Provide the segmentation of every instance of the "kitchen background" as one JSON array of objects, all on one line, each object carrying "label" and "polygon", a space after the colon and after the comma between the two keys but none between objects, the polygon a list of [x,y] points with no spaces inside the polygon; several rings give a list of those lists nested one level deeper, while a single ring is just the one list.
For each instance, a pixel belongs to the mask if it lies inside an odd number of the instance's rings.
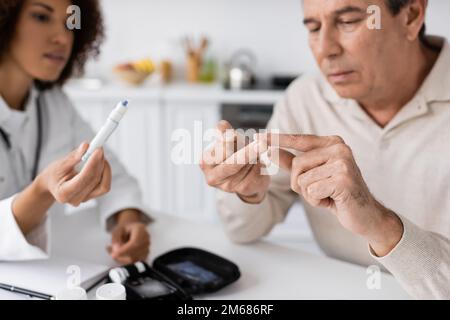
[{"label": "kitchen background", "polygon": [[[109,71],[111,66],[126,59],[150,56],[155,58],[166,57],[176,59],[178,63],[182,63],[184,56],[179,47],[179,38],[187,34],[195,35],[204,34],[210,37],[213,55],[223,61],[239,48],[244,47],[251,49],[258,55],[258,72],[264,75],[275,73],[297,73],[315,70],[314,60],[307,47],[307,34],[301,23],[302,17],[301,0],[147,0],[102,0],[107,30],[107,40],[103,47],[100,62],[90,65],[89,72],[96,74],[102,71]],[[450,9],[450,0],[430,0],[427,22],[429,33],[443,35],[450,39],[450,26],[448,21]]]},{"label": "kitchen background", "polygon": [[300,73],[305,66],[311,66],[312,58],[303,45],[306,35],[301,24],[301,0],[188,0],[133,0],[129,1],[111,0],[102,0],[108,31],[108,39],[103,48],[103,54],[100,61],[103,66],[112,65],[125,58],[137,58],[150,55],[155,58],[169,57],[182,64],[184,57],[179,45],[179,39],[186,34],[195,35],[205,34],[210,38],[212,55],[223,61],[239,48],[246,47],[258,54],[258,72],[265,74],[277,72]]},{"label": "kitchen background", "polygon": [[[307,34],[302,24],[301,0],[101,0],[105,18],[107,38],[99,59],[89,63],[85,77],[91,81],[73,82],[67,89],[77,108],[95,130],[99,128],[113,105],[123,98],[128,98],[133,102],[130,112],[110,141],[110,147],[114,149],[128,169],[138,180],[143,190],[146,204],[153,210],[192,219],[218,220],[215,207],[215,191],[207,186],[197,165],[176,165],[170,161],[173,145],[172,134],[177,129],[185,129],[193,135],[198,133],[194,127],[194,121],[201,121],[204,130],[214,126],[219,119],[226,118],[239,126],[258,127],[267,121],[274,103],[282,97],[282,89],[290,78],[305,72],[316,72],[315,64],[307,45]],[[277,88],[270,84],[251,90],[224,90],[216,78],[211,84],[194,84],[186,82],[186,43],[181,40],[188,34],[198,42],[201,35],[208,36],[209,44],[204,54],[205,61],[212,61],[211,67],[217,66],[225,74],[224,64],[237,49],[246,48],[252,52],[257,62],[251,71],[261,79],[269,79],[275,76],[287,76]],[[311,245],[311,235],[300,206],[296,206],[285,223],[275,229],[274,236],[284,241],[308,244],[307,248],[318,250]],[[442,35],[450,39],[450,27],[448,17],[450,10],[450,0],[430,0],[427,24],[429,33]],[[169,61],[173,71],[172,82],[161,87],[161,70],[170,70],[159,65],[162,60]],[[119,78],[126,78],[128,82],[141,82],[140,75],[153,72],[143,84],[133,85]],[[245,74],[237,72],[238,80],[245,84]],[[138,68],[137,78],[127,70],[134,67]],[[122,68],[113,73],[113,68],[120,64]],[[206,80],[211,81],[211,77],[207,75]]]}]

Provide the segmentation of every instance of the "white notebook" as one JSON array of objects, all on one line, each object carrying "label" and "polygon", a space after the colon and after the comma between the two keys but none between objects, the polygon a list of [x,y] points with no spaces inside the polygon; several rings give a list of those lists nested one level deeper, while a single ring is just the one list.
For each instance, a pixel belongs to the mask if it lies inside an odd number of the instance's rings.
[{"label": "white notebook", "polygon": [[109,270],[108,266],[78,260],[74,258],[56,257],[52,257],[47,260],[39,260],[19,262],[0,262],[0,283],[25,289],[53,296],[69,285],[73,285],[79,278],[81,281],[81,286],[86,289],[106,275]]}]

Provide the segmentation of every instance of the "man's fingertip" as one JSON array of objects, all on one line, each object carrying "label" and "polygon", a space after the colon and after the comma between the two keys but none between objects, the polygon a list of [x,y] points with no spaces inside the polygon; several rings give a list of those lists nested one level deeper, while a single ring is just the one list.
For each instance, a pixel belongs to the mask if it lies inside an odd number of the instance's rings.
[{"label": "man's fingertip", "polygon": [[225,142],[234,142],[236,137],[236,135],[234,131],[235,130],[229,129],[228,128],[225,132],[224,136],[223,137]]},{"label": "man's fingertip", "polygon": [[228,129],[232,129],[232,127],[230,123],[228,121],[224,120],[220,120],[217,125],[217,129],[221,132],[223,133],[224,132]]}]

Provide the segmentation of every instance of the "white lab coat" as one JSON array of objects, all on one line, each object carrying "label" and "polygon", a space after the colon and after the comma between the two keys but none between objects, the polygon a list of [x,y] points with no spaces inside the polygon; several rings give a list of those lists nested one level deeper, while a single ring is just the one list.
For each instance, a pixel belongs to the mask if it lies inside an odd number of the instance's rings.
[{"label": "white lab coat", "polygon": [[[0,95],[0,128],[9,135],[12,147],[8,149],[4,141],[0,138],[0,261],[34,260],[48,258],[50,251],[50,238],[49,229],[52,214],[63,214],[65,206],[58,204],[53,205],[49,211],[45,220],[31,232],[25,236],[21,231],[16,222],[11,209],[12,202],[16,195],[30,184],[37,141],[37,114],[36,99],[39,93],[34,87],[30,93],[24,112],[11,110]],[[61,89],[55,88],[41,93],[42,137],[42,145],[38,170],[39,173],[52,162],[66,155],[78,146],[83,141],[90,141],[95,134],[90,127],[78,114],[68,98]],[[112,187],[110,192],[96,200],[100,215],[102,226],[108,230],[112,227],[113,219],[108,219],[115,213],[126,208],[138,208],[148,216],[148,211],[143,205],[139,188],[136,180],[128,174],[116,157],[106,147],[105,154],[112,168]]]}]

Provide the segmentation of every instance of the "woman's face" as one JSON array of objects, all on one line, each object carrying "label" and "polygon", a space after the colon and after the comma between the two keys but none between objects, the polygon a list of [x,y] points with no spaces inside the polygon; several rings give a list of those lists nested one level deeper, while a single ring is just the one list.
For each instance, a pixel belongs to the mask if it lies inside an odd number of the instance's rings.
[{"label": "woman's face", "polygon": [[68,17],[67,8],[72,4],[70,0],[25,0],[22,11],[21,11],[9,51],[10,58],[31,78],[46,82],[54,82],[59,78],[71,55],[74,38],[73,32],[67,29],[66,24]]}]

